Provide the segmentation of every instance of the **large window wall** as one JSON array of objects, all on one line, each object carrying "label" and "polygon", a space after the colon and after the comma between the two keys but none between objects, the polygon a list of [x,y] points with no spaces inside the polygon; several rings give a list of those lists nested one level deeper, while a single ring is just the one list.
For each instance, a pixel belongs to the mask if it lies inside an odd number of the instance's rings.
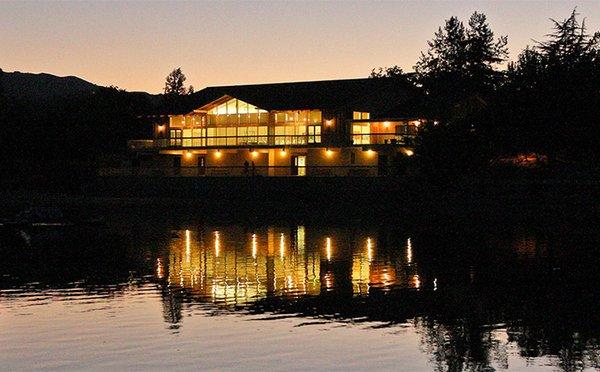
[{"label": "large window wall", "polygon": [[213,107],[205,113],[201,112],[183,116],[172,116],[170,123],[171,127],[169,145],[177,147],[236,146],[269,145],[303,145],[315,143],[321,143],[321,133],[322,115],[320,110],[275,111],[271,113],[238,99],[230,99]]},{"label": "large window wall", "polygon": [[419,120],[407,121],[372,121],[366,122],[361,120],[352,122],[351,129],[352,140],[355,145],[381,144],[390,143],[394,143],[405,144],[411,141],[414,137],[420,124]]},{"label": "large window wall", "polygon": [[279,111],[274,113],[275,125],[274,133],[275,137],[274,145],[300,145],[321,142],[321,133],[322,115],[320,110],[297,110],[295,111]]}]

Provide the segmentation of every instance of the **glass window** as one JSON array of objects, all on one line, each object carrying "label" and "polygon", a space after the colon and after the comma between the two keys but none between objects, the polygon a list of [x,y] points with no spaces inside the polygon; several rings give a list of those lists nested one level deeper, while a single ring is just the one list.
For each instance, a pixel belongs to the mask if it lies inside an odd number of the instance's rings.
[{"label": "glass window", "polygon": [[199,129],[193,129],[192,132],[192,146],[197,147],[205,146],[204,139],[205,129],[201,129],[197,128]]},{"label": "glass window", "polygon": [[322,118],[321,111],[319,110],[312,110],[310,116],[311,114],[311,120],[309,120],[313,123],[320,123],[322,122]]},{"label": "glass window", "polygon": [[267,144],[268,142],[268,136],[267,138],[268,132],[268,127],[266,126],[259,126],[258,129],[258,133],[260,137],[258,139],[258,143],[261,144]]},{"label": "glass window", "polygon": [[207,145],[210,146],[216,146],[217,142],[216,138],[213,138],[217,135],[216,132],[216,128],[207,128]]},{"label": "glass window", "polygon": [[192,130],[190,129],[184,129],[183,132],[183,147],[191,147],[192,145]]},{"label": "glass window", "polygon": [[236,141],[236,127],[228,127],[227,130],[227,137],[226,141],[228,146],[234,146],[237,144]]}]

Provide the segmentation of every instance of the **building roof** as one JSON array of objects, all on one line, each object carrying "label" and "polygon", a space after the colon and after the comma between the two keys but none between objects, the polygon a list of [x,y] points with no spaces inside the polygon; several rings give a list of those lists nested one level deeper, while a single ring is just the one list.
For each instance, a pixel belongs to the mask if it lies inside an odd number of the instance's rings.
[{"label": "building roof", "polygon": [[[245,101],[265,110],[290,110],[317,109],[337,111],[347,109],[377,113],[387,113],[395,108],[414,106],[415,97],[419,95],[416,87],[404,79],[370,78],[355,79],[263,84],[225,86],[209,87],[201,90],[191,95],[182,106],[179,113],[187,113],[214,101],[226,95]],[[409,111],[397,113],[405,115],[414,113]]]}]

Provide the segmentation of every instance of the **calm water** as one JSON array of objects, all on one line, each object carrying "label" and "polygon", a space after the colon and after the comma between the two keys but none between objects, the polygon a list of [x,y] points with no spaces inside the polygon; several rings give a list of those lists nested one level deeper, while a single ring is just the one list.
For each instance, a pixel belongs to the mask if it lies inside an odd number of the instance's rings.
[{"label": "calm water", "polygon": [[48,228],[23,231],[3,231],[0,246],[0,364],[4,370],[59,369],[180,369],[297,370],[321,369],[468,370],[591,370],[600,368],[599,249],[596,231],[563,226],[534,230],[519,226],[458,229],[450,226],[400,228],[392,225],[340,227],[302,225],[252,226],[211,223],[156,223],[148,219],[108,221],[106,226],[59,230]]}]

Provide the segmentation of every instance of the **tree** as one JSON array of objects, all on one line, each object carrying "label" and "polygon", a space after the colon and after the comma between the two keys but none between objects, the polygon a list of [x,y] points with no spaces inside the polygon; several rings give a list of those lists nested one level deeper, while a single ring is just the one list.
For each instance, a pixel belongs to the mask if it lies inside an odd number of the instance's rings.
[{"label": "tree", "polygon": [[434,38],[428,42],[428,50],[422,54],[415,66],[416,82],[425,90],[426,102],[426,115],[436,119],[437,125],[430,124],[421,130],[417,142],[417,153],[424,170],[437,175],[451,175],[448,173],[462,173],[479,170],[491,161],[492,156],[487,117],[491,106],[495,98],[495,89],[502,80],[503,74],[498,71],[499,64],[507,59],[507,37],[495,38],[484,14],[476,12],[469,19],[467,27],[456,17],[452,17],[434,34]]},{"label": "tree", "polygon": [[505,61],[508,56],[506,35],[494,40],[494,34],[491,29],[484,14],[476,12],[471,15],[467,27],[456,17],[452,17],[446,21],[444,27],[440,27],[432,40],[428,41],[428,49],[426,53],[422,53],[420,58],[414,67],[417,76],[417,80],[424,88],[432,99],[433,116],[447,119],[451,119],[457,106],[464,100],[476,95],[485,100],[489,99],[501,77],[497,70],[498,65]]},{"label": "tree", "polygon": [[372,69],[371,73],[369,77],[374,78],[396,78],[404,76],[404,74],[403,70],[399,66],[395,65],[391,67],[380,67],[377,69]]},{"label": "tree", "polygon": [[600,115],[600,31],[589,35],[584,21],[578,21],[578,14],[574,9],[570,16],[562,21],[552,20],[553,32],[547,35],[547,41],[538,42],[532,47],[527,47],[519,56],[516,62],[509,65],[508,72],[509,83],[505,86],[502,114],[498,118],[505,124],[503,137],[505,144],[513,144],[507,148],[514,152],[536,152],[546,156],[552,165],[559,161],[595,164],[600,158],[597,146],[600,141],[599,131]]},{"label": "tree", "polygon": [[187,93],[186,89],[184,84],[186,80],[186,76],[185,76],[182,71],[180,66],[171,72],[166,78],[164,90],[165,95],[175,96],[179,95],[183,95]]}]

